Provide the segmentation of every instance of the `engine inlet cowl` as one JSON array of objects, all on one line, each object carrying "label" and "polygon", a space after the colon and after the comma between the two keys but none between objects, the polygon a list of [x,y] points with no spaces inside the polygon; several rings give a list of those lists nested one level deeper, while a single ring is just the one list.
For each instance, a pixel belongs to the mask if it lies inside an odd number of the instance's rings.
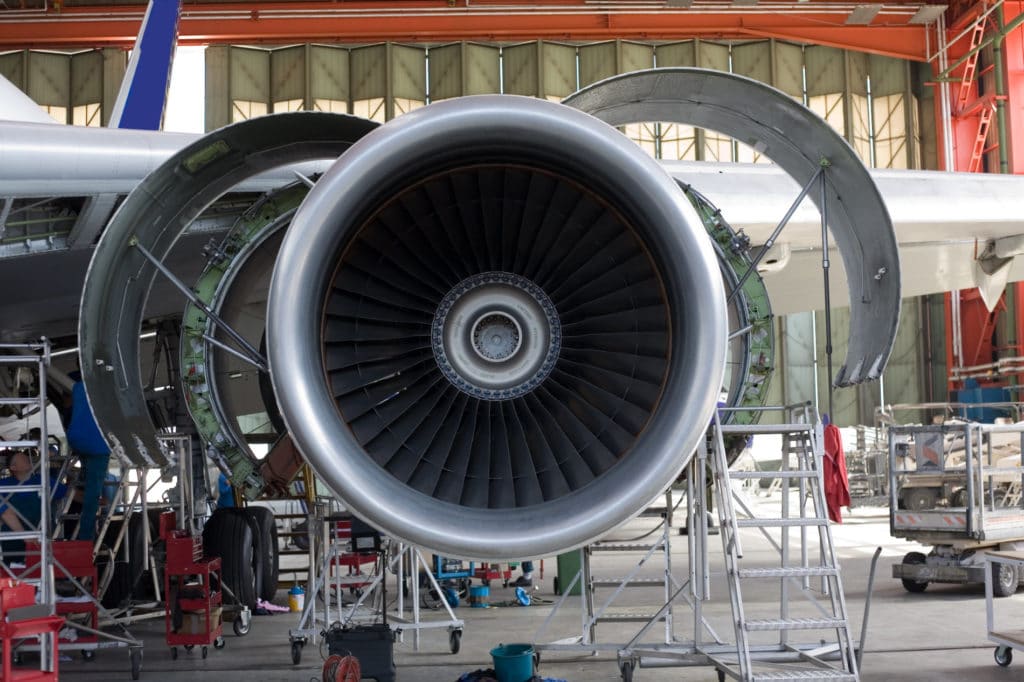
[{"label": "engine inlet cowl", "polygon": [[554,553],[587,543],[639,512],[678,476],[709,422],[724,372],[726,313],[718,264],[699,218],[675,182],[645,153],[613,128],[565,105],[514,96],[478,96],[433,104],[383,125],[352,146],[312,189],[293,219],[275,266],[268,307],[269,360],[276,396],[293,438],[314,469],[356,514],[393,536],[451,556],[487,559],[513,559]]}]

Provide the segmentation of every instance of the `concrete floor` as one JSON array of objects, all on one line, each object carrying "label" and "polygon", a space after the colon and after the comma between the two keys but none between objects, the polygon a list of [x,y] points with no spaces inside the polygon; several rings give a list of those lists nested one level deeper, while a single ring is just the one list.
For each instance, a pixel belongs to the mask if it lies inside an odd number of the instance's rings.
[{"label": "concrete floor", "polygon": [[[833,526],[855,638],[859,635],[864,612],[870,562],[876,547],[883,549],[876,572],[862,671],[864,681],[955,680],[988,681],[1024,680],[1024,652],[1007,668],[998,667],[993,660],[994,645],[986,639],[984,586],[931,585],[924,594],[908,594],[892,576],[890,566],[919,545],[890,537],[887,509],[862,506],[845,515],[845,524]],[[265,680],[320,680],[322,660],[315,646],[306,646],[300,666],[291,664],[288,629],[297,626],[296,614],[254,617],[251,631],[245,638],[227,634],[225,647],[202,660],[197,650],[173,660],[163,639],[163,620],[134,625],[133,633],[145,641],[142,680],[215,680],[222,682]],[[553,607],[549,603],[529,607],[457,608],[456,615],[466,621],[460,654],[451,655],[446,630],[422,630],[419,651],[414,650],[412,632],[404,632],[404,641],[396,645],[397,679],[403,682],[454,682],[462,673],[492,666],[488,650],[500,643],[551,641],[580,634],[580,600],[575,599],[560,610],[548,633],[539,639],[536,632]],[[614,653],[543,652],[539,672],[543,677],[590,682],[621,679]],[[100,650],[94,661],[86,662],[74,651],[61,666],[61,678],[72,681],[129,679],[129,661],[126,649]],[[705,667],[637,668],[634,680],[657,682],[672,680],[716,680],[715,670]],[[769,565],[775,552],[755,530],[746,529],[742,537],[747,561]],[[704,607],[709,619],[727,640],[729,599],[715,579],[715,599]],[[624,575],[642,554],[602,555],[594,561],[594,574]],[[995,601],[1000,624],[1024,621],[1024,590],[1016,596]],[[598,627],[599,642],[624,642],[638,630],[637,624]],[[553,602],[552,584],[557,562],[549,558],[535,596]],[[672,558],[677,576],[686,576],[686,539],[674,534]],[[677,639],[692,639],[692,614],[685,606],[675,609]],[[656,605],[659,590],[632,588],[627,601],[630,606]],[[746,593],[749,612],[772,604],[772,589]],[[638,535],[651,527],[653,520],[636,519],[617,531],[620,538]],[[513,589],[491,586],[491,603],[513,599]],[[712,570],[721,572],[719,537],[712,536]],[[645,574],[657,574],[657,565],[644,567]],[[281,591],[277,601],[284,605],[287,596]],[[427,612],[426,618],[439,618],[439,612]],[[665,628],[659,625],[654,634],[662,637]],[[797,634],[792,641],[808,642]]]}]

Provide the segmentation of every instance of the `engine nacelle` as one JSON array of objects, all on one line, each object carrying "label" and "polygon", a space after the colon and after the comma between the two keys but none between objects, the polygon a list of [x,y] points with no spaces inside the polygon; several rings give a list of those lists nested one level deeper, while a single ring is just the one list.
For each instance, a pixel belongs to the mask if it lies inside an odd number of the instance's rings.
[{"label": "engine nacelle", "polygon": [[525,97],[479,96],[437,103],[381,126],[355,143],[314,187],[293,218],[275,266],[267,311],[269,361],[278,404],[297,445],[321,477],[360,517],[397,537],[456,557],[511,559],[549,554],[587,543],[639,512],[678,476],[708,425],[723,378],[727,330],[721,274],[701,221],[675,182],[634,143],[595,118],[561,105]]}]

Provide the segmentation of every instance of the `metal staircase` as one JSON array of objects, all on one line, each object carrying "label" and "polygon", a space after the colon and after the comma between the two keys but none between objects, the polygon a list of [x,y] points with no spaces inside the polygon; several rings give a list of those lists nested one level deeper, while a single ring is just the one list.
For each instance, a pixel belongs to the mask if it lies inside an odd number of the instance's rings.
[{"label": "metal staircase", "polygon": [[[822,426],[816,419],[811,423],[756,426],[719,424],[717,419],[711,459],[736,641],[734,650],[717,647],[706,653],[720,673],[742,681],[833,680],[856,682],[859,676],[842,584],[826,508],[822,472],[823,443]],[[723,434],[779,434],[783,439],[781,471],[729,472],[723,441]],[[779,516],[759,517],[732,495],[732,479],[777,478],[782,480]],[[778,551],[779,562],[772,566],[749,566],[742,549],[741,529],[758,529]],[[756,589],[761,597],[771,585],[779,590],[778,610],[773,613],[763,606],[753,609],[743,598],[744,589]],[[796,633],[814,633],[812,644],[795,643]],[[769,633],[774,641],[764,642],[763,633]],[[744,517],[738,516],[736,506],[743,507]]]}]

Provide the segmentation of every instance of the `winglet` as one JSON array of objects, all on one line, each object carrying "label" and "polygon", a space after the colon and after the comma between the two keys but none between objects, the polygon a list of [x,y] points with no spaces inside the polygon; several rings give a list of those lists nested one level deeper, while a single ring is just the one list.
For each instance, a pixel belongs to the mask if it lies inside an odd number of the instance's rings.
[{"label": "winglet", "polygon": [[109,121],[109,127],[157,130],[161,128],[166,101],[181,5],[180,0],[150,0],[128,66]]}]

